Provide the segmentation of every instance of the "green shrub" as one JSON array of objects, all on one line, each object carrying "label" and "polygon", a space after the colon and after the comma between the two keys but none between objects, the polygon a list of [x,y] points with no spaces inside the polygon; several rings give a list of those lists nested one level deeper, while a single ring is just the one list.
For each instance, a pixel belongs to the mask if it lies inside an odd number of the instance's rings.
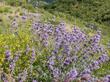
[{"label": "green shrub", "polygon": [[35,8],[30,4],[26,4],[25,6],[24,3],[22,7],[25,8],[31,12],[35,12]]},{"label": "green shrub", "polygon": [[26,4],[27,1],[25,0],[5,0],[7,4],[11,5],[12,6],[21,6],[25,4]]},{"label": "green shrub", "polygon": [[20,4],[19,0],[5,0],[7,3],[8,4],[12,6],[16,6],[20,5]]},{"label": "green shrub", "polygon": [[1,8],[0,6],[0,13],[6,13],[11,12],[10,8],[11,9],[10,7],[6,7],[2,6]]}]

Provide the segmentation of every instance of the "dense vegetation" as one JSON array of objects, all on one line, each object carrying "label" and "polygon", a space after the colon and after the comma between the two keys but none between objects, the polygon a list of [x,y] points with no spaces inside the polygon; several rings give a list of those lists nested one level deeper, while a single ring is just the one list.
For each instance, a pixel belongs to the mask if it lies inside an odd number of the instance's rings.
[{"label": "dense vegetation", "polygon": [[95,21],[100,23],[104,23],[108,25],[110,25],[110,0],[53,0],[55,1],[47,6],[46,4],[45,9],[50,11],[50,12],[54,13],[54,11],[63,12],[71,15],[72,16],[78,17],[79,18],[83,20],[90,21]]},{"label": "dense vegetation", "polygon": [[86,82],[110,82],[110,42],[109,13],[110,9],[109,8],[109,0],[50,0],[35,0],[3,0],[0,3],[0,82],[81,82],[79,81]]}]

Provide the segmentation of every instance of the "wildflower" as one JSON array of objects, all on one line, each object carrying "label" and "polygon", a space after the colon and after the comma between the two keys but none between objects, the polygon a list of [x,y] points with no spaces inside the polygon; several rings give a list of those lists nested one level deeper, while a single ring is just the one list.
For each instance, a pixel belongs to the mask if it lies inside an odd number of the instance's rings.
[{"label": "wildflower", "polygon": [[81,77],[81,80],[89,81],[91,79],[91,75],[86,73],[87,74],[83,74]]},{"label": "wildflower", "polygon": [[72,71],[71,69],[67,76],[69,80],[70,79],[72,80],[76,79],[76,78],[78,74],[77,70],[76,69],[72,69]]},{"label": "wildflower", "polygon": [[101,64],[102,63],[109,60],[109,58],[107,54],[102,54],[97,61]]},{"label": "wildflower", "polygon": [[26,48],[26,55],[29,53],[30,49],[29,45],[27,45]]},{"label": "wildflower", "polygon": [[56,69],[53,69],[52,74],[54,78],[59,78],[60,76],[60,70],[58,68],[54,68]]},{"label": "wildflower", "polygon": [[21,17],[24,22],[25,22],[27,18],[28,17],[24,15]]},{"label": "wildflower", "polygon": [[6,60],[10,61],[10,58],[11,54],[10,50],[6,50],[5,55]]},{"label": "wildflower", "polygon": [[33,47],[32,52],[31,59],[31,63],[33,63],[35,61],[36,57],[35,49]]},{"label": "wildflower", "polygon": [[11,62],[9,66],[9,67],[11,71],[12,73],[15,67],[15,63],[13,62]]},{"label": "wildflower", "polygon": [[37,80],[33,80],[32,82],[37,82]]},{"label": "wildflower", "polygon": [[18,75],[18,80],[19,82],[23,82],[27,80],[26,79],[28,75],[27,69],[24,69],[26,70],[22,70],[24,71]]},{"label": "wildflower", "polygon": [[101,68],[99,66],[99,65],[98,61],[95,61],[91,64],[90,69],[92,70]]},{"label": "wildflower", "polygon": [[68,57],[67,57],[64,62],[64,65],[69,65],[71,63],[71,59]]},{"label": "wildflower", "polygon": [[103,82],[110,82],[110,75],[106,75],[103,80],[105,81]]},{"label": "wildflower", "polygon": [[50,70],[53,70],[55,68],[53,66],[55,65],[54,61],[55,57],[53,56],[49,58],[48,62],[49,66],[48,64]]},{"label": "wildflower", "polygon": [[12,27],[16,29],[17,29],[18,25],[17,21],[15,19],[12,23]]}]

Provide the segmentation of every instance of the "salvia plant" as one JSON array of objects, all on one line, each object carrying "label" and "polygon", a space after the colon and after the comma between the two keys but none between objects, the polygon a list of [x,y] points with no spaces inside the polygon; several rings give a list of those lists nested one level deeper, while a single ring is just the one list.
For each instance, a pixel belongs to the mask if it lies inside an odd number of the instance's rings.
[{"label": "salvia plant", "polygon": [[[30,28],[31,39],[31,43],[26,45],[24,50],[22,49],[23,50],[18,49],[18,50],[14,52],[11,49],[9,45],[8,48],[4,49],[4,60],[1,66],[1,70],[0,75],[1,79],[0,80],[3,82],[70,82],[74,81],[76,82],[80,81],[85,82],[98,82],[99,79],[93,75],[93,71],[99,69],[103,63],[104,63],[110,60],[108,53],[105,48],[101,43],[101,31],[97,31],[96,34],[95,34],[91,36],[82,31],[81,30],[81,29],[75,26],[74,25],[71,31],[67,31],[66,28],[67,30],[65,23],[63,22],[56,26],[50,23],[42,24],[44,23],[38,22],[33,22]],[[19,25],[16,20],[14,20],[11,25],[11,29],[19,29]],[[110,82],[110,75],[106,75],[106,76],[102,78],[99,82]],[[22,20],[26,22],[27,17],[24,15],[23,17],[22,15]],[[16,34],[18,34],[18,30],[16,30]]]}]

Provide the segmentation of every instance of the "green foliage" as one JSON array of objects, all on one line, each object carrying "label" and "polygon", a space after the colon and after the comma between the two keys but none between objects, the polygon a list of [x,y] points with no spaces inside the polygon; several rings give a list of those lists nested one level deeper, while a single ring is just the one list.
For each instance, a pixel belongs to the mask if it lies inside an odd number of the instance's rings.
[{"label": "green foliage", "polygon": [[77,17],[86,21],[95,21],[99,23],[101,23],[106,22],[104,23],[109,24],[110,22],[110,0],[54,0],[56,1],[51,4],[44,6],[45,9],[49,11],[54,13],[54,11],[62,12],[72,15],[70,16],[74,16]]},{"label": "green foliage", "polygon": [[18,0],[5,0],[9,5],[13,6],[17,6],[21,5],[21,2]]},{"label": "green foliage", "polygon": [[[37,12],[38,10],[40,14],[41,12],[41,21],[44,22],[50,22],[55,25],[62,21],[60,20],[66,21],[69,25],[70,26],[74,24],[75,24],[83,28],[84,29],[86,28],[87,33],[94,33],[94,31],[90,29],[87,29],[84,24],[86,20],[87,21],[96,21],[100,23],[103,22],[107,24],[109,23],[109,19],[110,15],[109,11],[109,3],[105,3],[108,4],[108,5],[105,6],[101,4],[104,3],[103,0],[101,0],[103,2],[99,2],[100,0],[96,0],[96,2],[93,0],[83,0],[83,2],[82,4],[82,0],[60,0],[60,1],[60,3],[57,2],[57,3],[43,7],[51,12],[51,13],[48,12],[43,9],[39,8],[35,10],[35,8],[30,4],[22,4],[22,7],[27,9],[28,10],[32,12]],[[16,50],[20,50],[24,51],[27,44],[30,44],[31,47],[32,45],[36,46],[36,50],[39,47],[37,41],[36,43],[32,43],[32,37],[29,31],[30,23],[31,22],[28,22],[25,24],[19,26],[20,28],[18,32],[18,35],[14,34],[10,34],[9,30],[10,26],[9,23],[12,21],[6,21],[6,18],[3,16],[0,17],[2,21],[0,24],[0,47],[4,47],[1,49],[0,50],[0,56],[1,54],[0,61],[0,65],[3,61],[4,57],[4,53],[2,53],[6,50],[2,49],[6,46],[9,45],[11,49],[12,52],[15,52]],[[39,52],[41,51],[37,50],[37,53],[43,54],[42,56],[38,56],[36,61],[33,66],[36,71],[35,72],[35,73],[39,71],[35,69],[39,69],[44,68],[41,70],[43,70],[41,75],[34,75],[39,77],[38,81],[39,80],[40,81],[42,80],[44,82],[50,82],[51,77],[48,77],[51,75],[45,75],[44,72],[48,74],[49,74],[44,64],[45,61],[43,60],[46,60],[45,55],[47,55],[49,54],[46,54],[46,50],[41,50],[44,52]],[[99,24],[95,23],[97,26],[101,28],[102,34],[102,42],[105,46],[107,42],[109,40],[110,34],[109,32],[110,28],[102,24]],[[100,70],[96,70],[94,73],[97,77],[103,76],[108,73],[109,73],[110,67],[109,68],[110,63],[102,65],[102,69],[101,67]],[[18,6],[20,5],[18,1],[20,0],[6,0],[8,3],[9,4],[14,6]],[[8,7],[0,7],[0,13],[6,13],[10,12],[10,8]],[[55,21],[52,20],[53,16],[55,16]],[[23,62],[20,62],[18,65],[19,68],[19,64],[23,65]],[[24,60],[26,59],[24,55],[24,58],[21,59]],[[41,68],[39,65],[39,64],[42,66]],[[59,1],[59,0],[55,0],[58,1]],[[98,7],[100,6],[101,8]],[[22,69],[24,68],[23,66]],[[106,9],[107,7],[107,11]],[[21,29],[22,27],[22,31]]]},{"label": "green foliage", "polygon": [[23,5],[22,7],[30,11],[30,12],[34,12],[35,13],[36,12],[34,7],[30,4],[25,4],[27,5]]},{"label": "green foliage", "polygon": [[100,69],[99,69],[95,71],[94,72],[95,76],[100,77],[104,77],[104,75],[109,74],[110,74],[110,62],[107,62],[103,64]]},{"label": "green foliage", "polygon": [[26,7],[27,3],[27,0],[5,0],[6,3],[12,6],[24,6],[25,5]]},{"label": "green foliage", "polygon": [[2,6],[0,8],[0,13],[6,13],[11,12],[10,7],[6,7]]},{"label": "green foliage", "polygon": [[30,11],[31,12],[35,12],[35,8],[31,5],[33,4],[30,4],[26,1],[28,0],[20,0],[22,1],[18,0],[5,0],[7,4],[11,5],[12,6],[21,6],[21,7],[26,9]]}]

